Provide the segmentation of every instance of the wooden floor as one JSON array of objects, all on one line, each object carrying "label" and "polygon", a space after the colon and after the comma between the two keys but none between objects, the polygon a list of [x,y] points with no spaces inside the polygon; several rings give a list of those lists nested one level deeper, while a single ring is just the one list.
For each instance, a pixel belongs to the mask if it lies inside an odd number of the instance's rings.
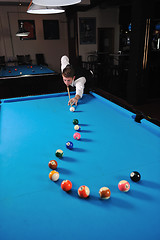
[{"label": "wooden floor", "polygon": [[137,106],[133,106],[137,109],[141,111],[146,115],[150,116],[152,118],[156,119],[160,121],[160,99],[155,99],[148,101],[148,103],[141,105]]},{"label": "wooden floor", "polygon": [[148,100],[148,102],[142,105],[135,106],[133,105],[128,104],[127,101],[117,97],[101,89],[97,89],[95,90],[103,96],[122,106],[127,108],[132,111],[133,110],[135,112],[140,112],[144,114],[144,115],[148,117],[156,120],[160,122],[160,98],[156,99],[154,99]]}]

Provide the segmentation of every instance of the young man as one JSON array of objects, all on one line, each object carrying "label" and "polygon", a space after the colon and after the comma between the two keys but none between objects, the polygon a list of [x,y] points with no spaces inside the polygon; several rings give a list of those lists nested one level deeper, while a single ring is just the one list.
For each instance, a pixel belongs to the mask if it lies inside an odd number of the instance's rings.
[{"label": "young man", "polygon": [[74,104],[77,105],[79,99],[82,98],[86,81],[86,78],[84,77],[82,72],[80,71],[75,72],[75,71],[72,66],[71,66],[69,62],[69,58],[67,56],[63,56],[61,59],[61,69],[63,80],[67,87],[71,86],[76,88],[76,93],[75,97],[70,99],[68,103],[68,105]]}]

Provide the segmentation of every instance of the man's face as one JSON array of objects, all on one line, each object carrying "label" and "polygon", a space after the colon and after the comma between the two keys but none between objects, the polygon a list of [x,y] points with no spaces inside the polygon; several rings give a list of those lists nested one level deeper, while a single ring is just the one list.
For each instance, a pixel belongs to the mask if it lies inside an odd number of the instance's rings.
[{"label": "man's face", "polygon": [[68,78],[67,78],[63,76],[62,75],[63,79],[63,80],[67,87],[68,86],[71,84],[75,77],[71,78],[72,77]]}]

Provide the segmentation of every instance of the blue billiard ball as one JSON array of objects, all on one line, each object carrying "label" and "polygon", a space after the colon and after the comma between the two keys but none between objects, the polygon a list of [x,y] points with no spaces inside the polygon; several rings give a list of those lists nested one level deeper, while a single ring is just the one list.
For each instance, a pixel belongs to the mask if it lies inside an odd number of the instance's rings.
[{"label": "blue billiard ball", "polygon": [[72,148],[73,150],[73,143],[71,141],[67,141],[69,142],[66,142],[66,147],[71,150]]}]

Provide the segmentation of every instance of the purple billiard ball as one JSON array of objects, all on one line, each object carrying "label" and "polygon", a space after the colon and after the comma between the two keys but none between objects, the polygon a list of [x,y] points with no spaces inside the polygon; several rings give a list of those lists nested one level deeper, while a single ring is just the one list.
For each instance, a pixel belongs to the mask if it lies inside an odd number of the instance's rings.
[{"label": "purple billiard ball", "polygon": [[73,143],[71,141],[67,141],[69,142],[66,142],[66,147],[71,150],[73,149]]}]

